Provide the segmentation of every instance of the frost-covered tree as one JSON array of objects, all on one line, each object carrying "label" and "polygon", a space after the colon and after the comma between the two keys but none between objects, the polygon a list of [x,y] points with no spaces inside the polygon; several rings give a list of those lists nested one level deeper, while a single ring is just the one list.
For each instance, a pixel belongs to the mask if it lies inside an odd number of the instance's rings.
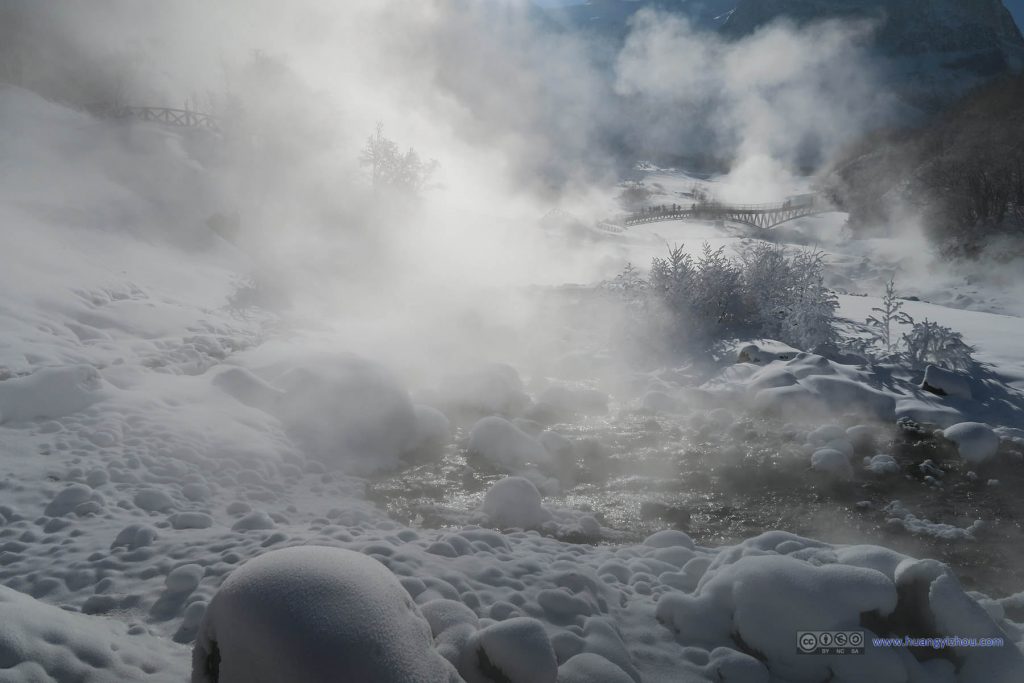
[{"label": "frost-covered tree", "polygon": [[968,370],[974,364],[973,356],[974,348],[964,342],[962,335],[949,328],[926,319],[922,322],[914,322],[909,332],[903,335],[905,350],[904,357],[912,368],[920,370],[931,364],[954,370]]},{"label": "frost-covered tree", "polygon": [[[651,328],[663,330],[674,348],[693,350],[707,348],[723,340],[744,337],[770,337],[808,350],[836,342],[835,319],[837,298],[824,284],[824,256],[821,252],[807,251],[790,252],[780,247],[760,244],[737,257],[728,257],[722,248],[715,250],[705,245],[700,256],[695,260],[680,246],[671,248],[667,257],[653,259],[648,286],[641,300],[649,314],[662,320]],[[627,270],[614,281],[621,284],[636,277],[632,270]]]},{"label": "frost-covered tree", "polygon": [[894,277],[887,284],[881,307],[872,307],[872,312],[876,314],[868,317],[866,323],[874,341],[881,345],[884,352],[891,355],[895,352],[900,338],[895,333],[895,326],[905,324],[913,324],[913,319],[906,313],[902,311],[903,303],[896,294]]},{"label": "frost-covered tree", "polygon": [[[909,314],[902,310],[904,304],[896,295],[895,279],[889,280],[880,306],[872,308],[873,315],[867,317],[865,326],[871,337],[860,340],[859,350],[869,356],[879,359],[903,364],[919,371],[932,364],[955,370],[968,370],[973,364],[973,348],[964,341],[962,335],[949,328],[928,320],[918,322]],[[899,335],[900,327],[910,329]],[[850,346],[859,346],[853,342]]]},{"label": "frost-covered tree", "polygon": [[384,136],[383,124],[378,123],[375,134],[370,136],[359,157],[360,164],[370,169],[372,183],[375,191],[390,190],[412,196],[420,194],[428,185],[439,165],[435,160],[423,160],[412,147],[403,153],[396,142]]}]

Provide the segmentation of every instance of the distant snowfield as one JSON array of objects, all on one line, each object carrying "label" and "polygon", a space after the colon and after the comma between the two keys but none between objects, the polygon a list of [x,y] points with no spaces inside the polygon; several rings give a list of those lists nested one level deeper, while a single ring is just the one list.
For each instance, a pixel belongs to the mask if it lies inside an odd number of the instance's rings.
[{"label": "distant snowfield", "polygon": [[[1018,682],[1024,669],[1021,597],[968,594],[944,566],[871,545],[833,545],[773,530],[732,546],[702,547],[683,531],[665,530],[628,544],[585,509],[558,508],[541,495],[559,489],[559,455],[587,445],[520,419],[459,422],[466,414],[520,416],[541,400],[583,414],[608,400],[581,389],[544,392],[509,366],[467,367],[446,382],[410,387],[388,367],[346,354],[344,330],[325,325],[283,330],[266,317],[235,315],[227,300],[250,265],[245,255],[210,234],[204,219],[220,208],[203,189],[211,181],[185,135],[157,128],[94,121],[18,90],[0,89],[0,673],[1,681],[184,681],[249,681],[261,674],[278,681],[384,680],[555,682],[584,681],[919,681]],[[488,465],[520,476],[466,500],[465,524],[441,529],[409,528],[366,497],[367,475],[454,452],[470,431]],[[1006,647],[919,660],[904,649],[871,649],[861,657],[806,657],[795,653],[797,630],[854,629],[894,633],[908,619],[946,635],[1006,638]],[[910,302],[908,311],[959,328],[1001,375],[1024,381],[1022,319]],[[736,243],[711,228],[665,224],[615,238],[597,249],[643,262],[665,241]],[[793,444],[794,452],[853,449],[859,432],[811,424]],[[842,297],[843,314],[862,319],[876,299]],[[736,414],[696,407],[702,425],[728,426]],[[807,378],[822,370],[817,360],[801,358],[788,370]],[[283,550],[300,545],[329,546],[361,554]],[[679,387],[661,379],[663,409]],[[536,525],[536,530],[498,531],[509,522]],[[656,404],[653,378],[640,395]],[[177,215],[181,195],[190,208]]]}]

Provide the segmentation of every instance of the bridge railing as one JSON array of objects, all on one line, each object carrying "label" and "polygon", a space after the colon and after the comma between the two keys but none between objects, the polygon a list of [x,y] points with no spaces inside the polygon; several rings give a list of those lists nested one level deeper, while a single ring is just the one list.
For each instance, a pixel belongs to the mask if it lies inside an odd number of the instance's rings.
[{"label": "bridge railing", "polygon": [[217,117],[209,114],[192,110],[161,107],[98,104],[85,107],[87,111],[95,116],[107,118],[133,118],[145,121],[149,121],[178,127],[201,128],[217,131],[221,130],[220,121]]},{"label": "bridge railing", "polygon": [[629,226],[647,223],[692,218],[709,218],[734,216],[765,217],[778,216],[782,218],[781,222],[797,217],[818,213],[827,210],[827,202],[818,197],[803,196],[795,200],[788,200],[782,203],[764,204],[728,204],[716,202],[704,202],[683,206],[675,205],[663,207],[656,207],[649,211],[631,214],[623,220],[623,225]]}]

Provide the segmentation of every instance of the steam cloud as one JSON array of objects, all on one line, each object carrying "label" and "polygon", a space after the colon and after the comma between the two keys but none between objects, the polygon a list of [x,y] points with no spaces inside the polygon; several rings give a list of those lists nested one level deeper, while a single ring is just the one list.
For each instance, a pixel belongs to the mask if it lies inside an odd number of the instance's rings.
[{"label": "steam cloud", "polygon": [[[104,100],[176,106],[189,96],[199,109],[242,107],[247,128],[229,132],[226,154],[206,161],[217,168],[213,193],[196,212],[238,211],[256,264],[316,300],[368,313],[391,310],[396,318],[380,326],[393,331],[416,321],[430,329],[446,311],[464,324],[465,307],[484,312],[499,326],[522,323],[516,302],[494,300],[492,287],[541,282],[590,281],[610,275],[607,262],[553,247],[535,228],[537,219],[556,205],[587,219],[615,212],[609,198],[623,168],[644,157],[667,163],[697,155],[722,160],[731,170],[722,199],[746,202],[779,199],[795,173],[812,168],[888,113],[890,101],[873,79],[873,66],[860,46],[871,26],[833,22],[805,29],[778,23],[735,43],[695,29],[682,18],[646,10],[637,14],[621,52],[588,33],[565,33],[539,22],[527,0],[307,0],[285,3],[271,0],[157,1],[99,0],[93,2],[8,0],[4,12],[7,63],[20,65],[11,79],[54,98],[80,104]],[[357,161],[359,150],[379,120],[389,136],[441,162],[440,186],[412,210],[379,206]]]}]

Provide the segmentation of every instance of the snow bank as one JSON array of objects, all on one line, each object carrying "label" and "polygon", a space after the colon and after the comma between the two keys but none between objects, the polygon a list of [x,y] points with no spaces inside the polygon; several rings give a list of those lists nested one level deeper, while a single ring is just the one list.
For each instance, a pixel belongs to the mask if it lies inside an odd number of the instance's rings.
[{"label": "snow bank", "polygon": [[360,553],[334,548],[309,546],[273,551],[248,562],[230,575],[211,601],[202,622],[193,655],[193,683],[248,683],[256,680],[317,682],[342,680],[405,683],[413,681],[458,681],[453,668],[433,648],[430,627],[398,580],[380,563]]},{"label": "snow bank", "polygon": [[930,364],[926,369],[924,378],[921,388],[932,393],[942,396],[949,396],[968,400],[972,399],[972,392],[969,378],[966,374],[950,371]]},{"label": "snow bank", "polygon": [[0,381],[0,423],[18,422],[41,418],[58,418],[81,411],[104,397],[104,383],[96,369],[85,365],[51,368],[43,368],[27,376]]},{"label": "snow bank", "polygon": [[45,604],[7,587],[0,587],[0,679],[7,681],[116,681],[121,682],[186,680],[187,674],[188,650],[166,639],[150,635],[145,629],[131,628],[120,622],[96,616],[88,617]]}]

